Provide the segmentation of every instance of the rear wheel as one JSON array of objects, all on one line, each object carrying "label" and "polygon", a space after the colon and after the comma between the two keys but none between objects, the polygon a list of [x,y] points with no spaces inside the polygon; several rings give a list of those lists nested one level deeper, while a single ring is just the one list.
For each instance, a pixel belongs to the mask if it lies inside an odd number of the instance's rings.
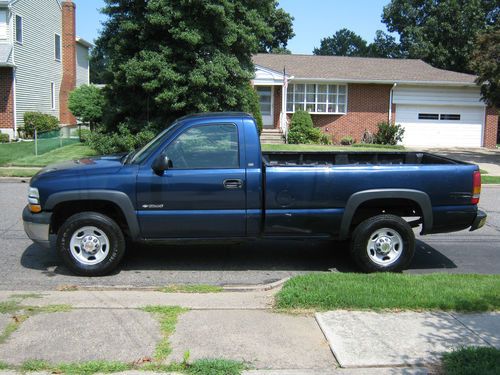
[{"label": "rear wheel", "polygon": [[108,274],[114,270],[118,265],[123,257],[126,245],[124,236],[120,228],[116,222],[110,218],[102,214],[94,212],[84,212],[72,216],[62,225],[58,233],[57,242],[57,249],[64,262],[74,273],[84,276],[100,276]]},{"label": "rear wheel", "polygon": [[413,231],[409,224],[399,216],[391,215],[379,215],[368,219],[359,224],[353,233],[351,243],[351,256],[358,266],[365,272],[379,272],[400,271],[408,267],[411,262],[414,255],[415,247],[415,239]]}]

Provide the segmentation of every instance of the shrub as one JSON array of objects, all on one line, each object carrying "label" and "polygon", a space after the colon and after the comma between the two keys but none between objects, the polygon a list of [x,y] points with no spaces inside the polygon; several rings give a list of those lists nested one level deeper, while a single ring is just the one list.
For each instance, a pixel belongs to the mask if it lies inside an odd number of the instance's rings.
[{"label": "shrub", "polygon": [[25,137],[32,138],[34,137],[35,129],[39,132],[59,130],[59,120],[55,117],[51,115],[38,112],[26,112],[24,115],[24,129],[23,127]]},{"label": "shrub", "polygon": [[343,145],[353,145],[355,143],[354,139],[350,136],[346,136],[342,138],[340,142],[342,146]]},{"label": "shrub", "polygon": [[103,129],[99,129],[88,134],[87,139],[85,143],[100,154],[110,154],[130,151],[143,146],[153,139],[156,134],[148,128],[146,128],[135,134],[132,134],[130,130],[123,124],[118,126],[118,132],[112,133],[106,133]]},{"label": "shrub", "polygon": [[80,140],[80,142],[87,142],[87,141],[91,135],[91,130],[84,128],[83,129],[79,128],[77,132],[78,136]]},{"label": "shrub", "polygon": [[246,89],[247,90],[244,101],[243,107],[243,111],[251,114],[255,118],[259,135],[262,133],[263,127],[263,122],[261,113],[260,108],[259,97],[254,87],[249,84]]},{"label": "shrub", "polygon": [[314,127],[312,119],[310,114],[305,111],[300,110],[295,112],[292,118],[288,135],[288,142],[292,144],[324,143],[323,142],[329,143],[328,138],[322,133],[320,129]]},{"label": "shrub", "polygon": [[374,137],[374,142],[377,144],[382,144],[395,145],[399,142],[403,140],[404,130],[400,125],[390,124],[387,122],[382,122],[378,124],[378,130]]},{"label": "shrub", "polygon": [[9,135],[4,133],[0,133],[0,143],[7,143],[11,140],[10,139]]}]

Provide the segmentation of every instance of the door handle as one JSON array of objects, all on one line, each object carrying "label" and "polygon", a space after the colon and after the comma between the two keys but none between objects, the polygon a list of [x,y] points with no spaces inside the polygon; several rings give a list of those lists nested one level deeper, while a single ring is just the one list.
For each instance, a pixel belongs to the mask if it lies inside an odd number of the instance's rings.
[{"label": "door handle", "polygon": [[223,185],[225,189],[241,189],[243,185],[243,181],[239,179],[226,179],[228,180],[224,180]]}]

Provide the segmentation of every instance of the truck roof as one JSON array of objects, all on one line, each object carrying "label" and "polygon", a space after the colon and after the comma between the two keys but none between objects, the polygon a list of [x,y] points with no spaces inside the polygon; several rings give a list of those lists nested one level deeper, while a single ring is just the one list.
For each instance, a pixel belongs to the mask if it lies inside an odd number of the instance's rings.
[{"label": "truck roof", "polygon": [[252,115],[244,112],[206,112],[204,113],[200,113],[187,115],[179,119],[178,120],[178,121],[182,121],[194,119],[205,118],[236,118],[234,117],[240,118],[244,117],[245,118],[253,118]]}]

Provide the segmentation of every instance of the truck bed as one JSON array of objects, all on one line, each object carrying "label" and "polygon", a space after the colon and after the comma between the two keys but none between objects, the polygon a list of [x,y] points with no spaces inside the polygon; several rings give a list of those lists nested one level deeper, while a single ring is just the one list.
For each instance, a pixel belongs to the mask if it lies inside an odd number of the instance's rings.
[{"label": "truck bed", "polygon": [[270,167],[303,166],[323,166],[346,165],[440,165],[467,164],[444,157],[424,152],[344,152],[340,151],[334,152],[294,152],[284,151],[282,152],[263,152],[263,159],[265,164]]}]

